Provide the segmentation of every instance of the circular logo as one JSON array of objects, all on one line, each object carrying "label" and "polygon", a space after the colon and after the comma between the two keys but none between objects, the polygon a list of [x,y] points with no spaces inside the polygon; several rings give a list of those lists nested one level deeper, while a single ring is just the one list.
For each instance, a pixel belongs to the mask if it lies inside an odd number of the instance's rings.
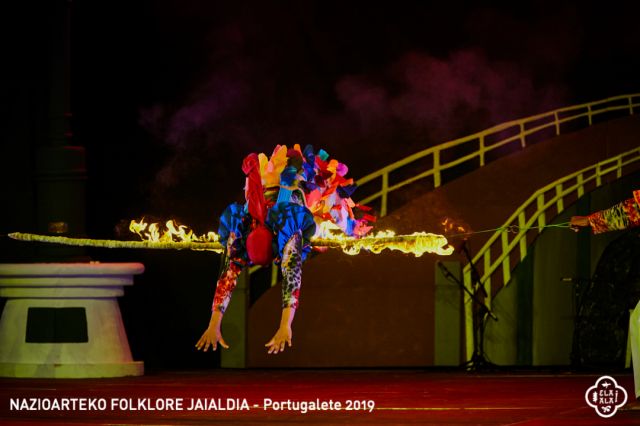
[{"label": "circular logo", "polygon": [[602,376],[596,381],[595,385],[589,388],[585,394],[585,399],[588,405],[592,407],[600,417],[607,418],[614,416],[619,408],[623,406],[627,400],[627,393],[625,389],[617,384],[616,380],[609,376]]}]

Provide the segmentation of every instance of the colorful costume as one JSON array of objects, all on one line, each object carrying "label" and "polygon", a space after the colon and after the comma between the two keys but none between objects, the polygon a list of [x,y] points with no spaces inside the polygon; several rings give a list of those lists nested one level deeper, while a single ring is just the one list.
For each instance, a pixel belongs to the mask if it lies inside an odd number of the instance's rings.
[{"label": "colorful costume", "polygon": [[588,220],[594,234],[597,234],[609,231],[625,229],[631,227],[640,226],[640,190],[633,191],[633,198],[628,199],[608,209],[594,213],[588,216]]},{"label": "colorful costume", "polygon": [[274,261],[280,264],[283,276],[282,296],[283,306],[297,308],[301,283],[301,266],[311,249],[310,240],[314,235],[319,235],[329,228],[339,228],[345,235],[362,237],[372,228],[368,224],[376,219],[367,213],[356,215],[357,210],[368,211],[367,207],[356,205],[350,198],[356,187],[351,179],[345,178],[348,168],[332,158],[323,150],[315,153],[312,146],[306,146],[303,152],[297,144],[293,149],[278,145],[270,158],[263,154],[251,154],[243,161],[243,170],[247,176],[245,188],[245,205],[234,203],[227,207],[220,218],[219,234],[221,243],[226,247],[224,263],[216,288],[212,309],[225,312],[236,284],[237,278],[243,267],[255,264],[266,265]]}]

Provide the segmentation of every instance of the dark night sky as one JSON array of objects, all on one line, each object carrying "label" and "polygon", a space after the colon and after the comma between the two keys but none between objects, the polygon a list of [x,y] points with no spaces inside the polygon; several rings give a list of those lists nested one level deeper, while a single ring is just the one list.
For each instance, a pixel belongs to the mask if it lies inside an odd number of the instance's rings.
[{"label": "dark night sky", "polygon": [[[251,151],[270,152],[276,144],[311,143],[350,165],[352,177],[359,177],[414,151],[506,121],[561,106],[637,91],[637,76],[640,69],[640,34],[632,1],[607,8],[576,2],[532,2],[526,5],[469,6],[462,2],[215,2],[200,0],[147,0],[118,5],[108,2],[73,2],[72,47],[72,98],[74,141],[87,147],[89,166],[89,233],[107,236],[119,220],[145,213],[160,217],[175,216],[196,227],[215,228],[217,213],[241,194],[242,180],[239,163]],[[25,1],[6,14],[2,32],[7,66],[2,70],[6,117],[25,115],[16,105],[26,95],[40,101],[33,93],[47,93],[47,26],[51,20],[51,7],[38,7]],[[28,110],[40,115],[29,118],[38,143],[46,143],[46,105]],[[4,127],[11,133],[16,121],[8,118]],[[14,90],[15,83],[25,85],[22,93]]]},{"label": "dark night sky", "polygon": [[[228,202],[241,195],[242,176],[238,166],[243,156],[252,151],[270,151],[276,143],[318,145],[351,166],[353,177],[361,176],[387,163],[432,144],[477,131],[496,123],[565,105],[637,91],[640,35],[630,6],[621,6],[608,10],[578,3],[536,2],[527,7],[470,7],[458,2],[402,2],[398,3],[352,2],[222,2],[168,0],[135,2],[123,7],[99,7],[89,2],[75,2],[73,98],[77,140],[88,147],[92,173],[101,177],[92,182],[94,213],[128,218],[133,214],[175,215],[196,226],[205,226]],[[111,199],[122,197],[115,212]]]}]

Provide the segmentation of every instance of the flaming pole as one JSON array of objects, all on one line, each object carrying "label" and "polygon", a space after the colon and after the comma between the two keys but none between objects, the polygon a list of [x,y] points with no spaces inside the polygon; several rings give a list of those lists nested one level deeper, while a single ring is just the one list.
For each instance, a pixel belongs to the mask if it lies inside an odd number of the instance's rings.
[{"label": "flaming pole", "polygon": [[25,233],[11,233],[7,235],[13,239],[23,241],[48,243],[75,246],[111,248],[146,249],[174,249],[179,250],[183,249],[196,250],[204,250],[222,252],[224,247],[219,243],[215,242],[211,243],[199,242],[182,242],[170,241],[166,242],[158,241],[132,241],[110,240],[95,239],[75,238],[56,236],[49,236]]},{"label": "flaming pole", "polygon": [[[427,252],[443,255],[450,255],[454,249],[448,243],[446,238],[440,235],[421,232],[408,235],[378,236],[359,238],[344,238],[338,239],[326,238],[312,239],[311,245],[317,247],[339,248],[348,254],[357,254],[363,249],[377,254],[386,249],[401,251],[419,256]],[[135,241],[105,240],[49,236],[25,233],[9,233],[9,237],[16,240],[79,246],[85,246],[107,248],[147,249],[176,249],[201,250],[222,252],[224,248],[219,242],[173,241]]]}]

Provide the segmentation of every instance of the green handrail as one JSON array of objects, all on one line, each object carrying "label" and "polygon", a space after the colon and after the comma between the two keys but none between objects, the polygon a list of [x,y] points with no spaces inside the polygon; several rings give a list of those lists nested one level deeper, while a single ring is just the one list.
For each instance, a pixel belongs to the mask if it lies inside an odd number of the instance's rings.
[{"label": "green handrail", "polygon": [[[588,122],[587,127],[593,125],[593,117],[608,112],[627,111],[629,115],[634,115],[634,108],[640,107],[640,92],[612,97],[592,102],[562,108],[499,124],[479,132],[425,149],[388,165],[357,180],[357,185],[362,186],[380,177],[381,183],[381,189],[373,194],[359,201],[360,204],[367,204],[381,198],[380,209],[378,213],[380,217],[386,216],[388,209],[388,194],[409,184],[433,175],[433,188],[441,186],[443,171],[478,157],[480,167],[485,165],[486,154],[508,144],[515,143],[522,149],[527,147],[526,138],[550,128],[554,129],[555,135],[560,135],[563,124],[586,117]],[[389,177],[392,172],[431,155],[433,156],[432,167],[393,185],[389,185]],[[447,162],[441,162],[441,152],[464,145],[469,143],[477,143],[479,148],[470,153],[452,159]],[[487,138],[513,128],[519,131],[515,134],[487,143]],[[277,283],[277,271],[272,271],[272,286]],[[252,274],[260,267],[252,267],[248,273]]]},{"label": "green handrail", "polygon": [[[585,192],[587,185],[598,187],[602,186],[602,178],[615,173],[616,180],[621,177],[627,166],[640,161],[640,147],[638,147],[594,164],[557,180],[539,189],[524,202],[487,241],[471,260],[477,266],[481,276],[480,280],[486,291],[487,297],[484,302],[491,307],[491,280],[501,278],[503,287],[507,285],[511,279],[511,255],[515,250],[519,250],[519,260],[523,260],[527,254],[527,235],[541,232],[548,221],[547,212],[552,209],[557,216],[564,210],[565,200],[568,196],[576,196],[580,198]],[[472,304],[467,294],[465,294],[465,318],[466,352],[469,357],[473,352],[473,331]],[[471,268],[468,263],[463,269],[464,283],[469,290],[474,291],[471,274]],[[510,238],[509,229],[518,229],[517,233]],[[531,212],[527,217],[527,208]]]},{"label": "green handrail", "polygon": [[[480,168],[485,165],[486,154],[506,145],[511,144],[519,145],[521,150],[527,147],[527,137],[534,135],[550,128],[554,129],[555,135],[561,135],[562,125],[586,117],[588,123],[587,127],[593,125],[593,117],[604,113],[618,111],[626,111],[630,115],[634,115],[634,108],[640,107],[640,93],[616,96],[592,102],[561,108],[532,116],[502,123],[479,132],[431,147],[399,160],[357,180],[358,187],[380,178],[381,182],[380,190],[358,202],[362,204],[367,204],[380,198],[381,202],[379,213],[381,217],[386,215],[388,211],[388,194],[409,184],[431,176],[434,189],[442,185],[442,172],[455,166],[473,159],[477,157]],[[389,175],[393,172],[428,156],[432,156],[432,167],[400,182],[390,185]],[[446,162],[442,161],[441,152],[472,143],[478,147],[470,153],[455,157]],[[514,128],[518,132],[506,137],[501,137],[500,133]],[[498,139],[494,141],[491,137],[495,135]]]}]

